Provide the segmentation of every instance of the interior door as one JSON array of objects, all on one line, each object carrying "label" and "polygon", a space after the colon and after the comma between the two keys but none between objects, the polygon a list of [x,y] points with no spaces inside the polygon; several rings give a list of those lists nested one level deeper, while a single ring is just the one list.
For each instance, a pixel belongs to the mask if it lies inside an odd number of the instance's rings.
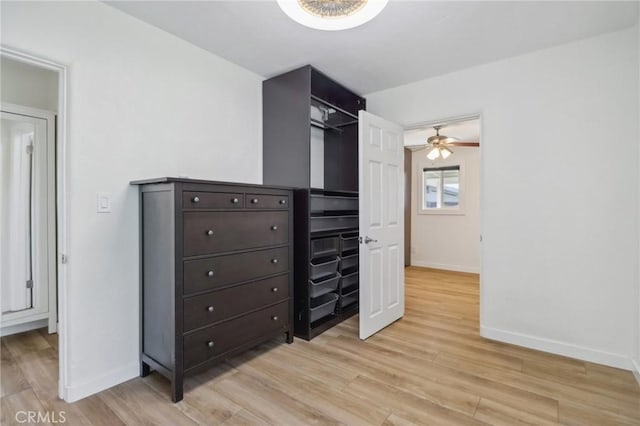
[{"label": "interior door", "polygon": [[360,249],[359,254],[360,272],[360,285],[359,330],[360,339],[365,339],[403,316],[404,310],[404,146],[402,127],[365,111],[359,111],[359,217]]}]

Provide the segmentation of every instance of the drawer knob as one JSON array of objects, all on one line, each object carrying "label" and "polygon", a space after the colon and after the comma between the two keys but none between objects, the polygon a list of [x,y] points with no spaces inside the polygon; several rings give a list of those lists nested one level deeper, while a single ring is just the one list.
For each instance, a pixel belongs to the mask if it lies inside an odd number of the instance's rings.
[{"label": "drawer knob", "polygon": [[196,196],[192,198],[193,203],[198,203],[200,200],[201,199],[197,196]]},{"label": "drawer knob", "polygon": [[272,316],[272,320],[275,321],[279,320],[278,319],[278,316]]},{"label": "drawer knob", "polygon": [[256,198],[253,198],[251,201],[252,204],[256,204],[260,201]]},{"label": "drawer knob", "polygon": [[277,225],[273,225],[272,227],[271,225],[271,230],[276,231],[278,230],[278,226]]},{"label": "drawer knob", "polygon": [[239,203],[239,199],[238,198],[234,198],[230,201],[234,204],[235,204]]},{"label": "drawer knob", "polygon": [[212,306],[208,306],[207,309],[208,312],[214,312],[214,307]]},{"label": "drawer knob", "polygon": [[271,261],[271,263],[276,264],[278,263],[278,259],[277,258],[273,258]]},{"label": "drawer knob", "polygon": [[208,343],[207,341],[207,345],[209,348],[213,348],[214,347],[214,343],[213,341],[209,341]]},{"label": "drawer knob", "polygon": [[214,272],[213,270],[209,270],[206,274],[208,277],[212,277],[214,276]]},{"label": "drawer knob", "polygon": [[282,205],[286,204],[286,199],[282,199],[278,202]]},{"label": "drawer knob", "polygon": [[213,236],[214,232],[213,230],[207,230],[206,233],[206,235],[211,236]]},{"label": "drawer knob", "polygon": [[277,293],[278,292],[278,288],[277,287],[273,287],[275,288],[272,288],[272,292]]}]

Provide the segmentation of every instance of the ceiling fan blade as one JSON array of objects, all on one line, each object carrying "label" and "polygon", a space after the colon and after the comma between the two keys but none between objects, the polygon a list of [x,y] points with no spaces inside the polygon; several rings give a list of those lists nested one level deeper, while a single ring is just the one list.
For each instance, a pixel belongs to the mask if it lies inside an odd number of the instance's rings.
[{"label": "ceiling fan blade", "polygon": [[454,142],[449,142],[448,145],[464,147],[478,147],[480,146],[479,142],[461,141],[458,141]]}]

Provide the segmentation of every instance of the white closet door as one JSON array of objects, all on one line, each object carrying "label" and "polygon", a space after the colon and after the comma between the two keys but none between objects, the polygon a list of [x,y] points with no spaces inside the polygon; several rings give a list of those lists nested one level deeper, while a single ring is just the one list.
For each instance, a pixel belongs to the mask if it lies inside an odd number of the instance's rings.
[{"label": "white closet door", "polygon": [[359,116],[359,213],[361,245],[359,258],[360,266],[360,306],[359,318],[360,338],[365,339],[403,316],[404,310],[404,156],[403,129],[398,125],[361,110]]}]

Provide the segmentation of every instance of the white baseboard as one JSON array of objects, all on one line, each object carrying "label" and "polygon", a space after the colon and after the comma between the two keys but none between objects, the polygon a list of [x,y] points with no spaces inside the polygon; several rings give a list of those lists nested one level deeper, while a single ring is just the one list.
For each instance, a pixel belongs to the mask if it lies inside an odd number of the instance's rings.
[{"label": "white baseboard", "polygon": [[63,398],[66,402],[74,402],[129,380],[139,376],[139,363],[135,362],[126,366],[101,375],[78,385],[65,386]]},{"label": "white baseboard", "polygon": [[627,370],[634,370],[633,360],[629,357],[624,355],[605,352],[554,340],[537,337],[498,329],[481,325],[480,328],[480,335],[489,339],[512,344],[581,360]]},{"label": "white baseboard", "polygon": [[640,385],[640,361],[634,360],[632,360],[632,361],[634,368],[633,373],[639,385]]},{"label": "white baseboard", "polygon": [[15,325],[5,326],[0,329],[0,336],[8,336],[14,334],[25,332],[41,328],[48,327],[48,319],[41,319],[39,320],[31,321],[29,322]]},{"label": "white baseboard", "polygon": [[428,262],[427,261],[415,260],[411,259],[411,266],[423,267],[428,268],[444,270],[459,272],[474,273],[479,273],[479,267],[474,267],[457,265],[443,264]]}]

